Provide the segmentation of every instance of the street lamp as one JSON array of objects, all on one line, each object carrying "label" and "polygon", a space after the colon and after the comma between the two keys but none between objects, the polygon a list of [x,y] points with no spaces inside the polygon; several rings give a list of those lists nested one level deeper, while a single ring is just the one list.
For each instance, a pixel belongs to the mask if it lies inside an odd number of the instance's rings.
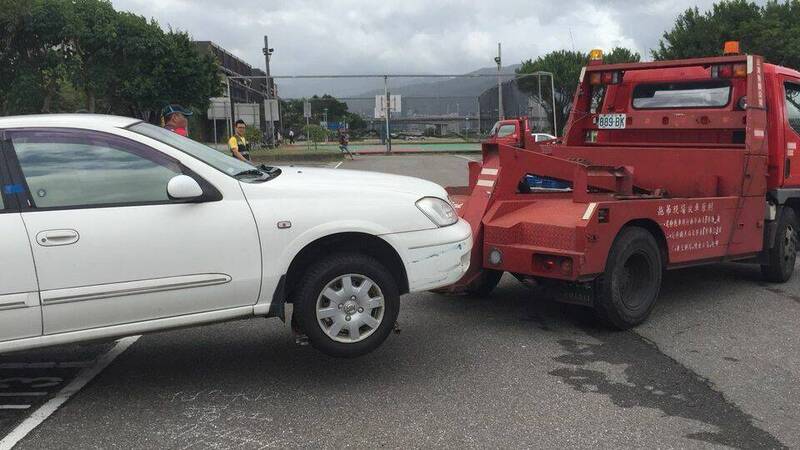
[{"label": "street lamp", "polygon": [[[270,48],[268,44],[268,36],[264,35],[264,47],[261,52],[265,55],[266,81],[266,98],[271,100],[274,89],[274,83],[271,77],[270,70],[270,64],[271,56],[274,52],[274,48]],[[273,118],[270,110],[270,119],[267,123],[268,130],[270,134],[270,141],[273,140],[275,135]],[[265,108],[265,116],[268,114]]]},{"label": "street lamp", "polygon": [[497,65],[497,73],[498,95],[498,115],[500,121],[504,119],[503,105],[502,94],[501,71],[502,66],[501,51],[501,43],[498,43],[498,53],[494,60]]}]

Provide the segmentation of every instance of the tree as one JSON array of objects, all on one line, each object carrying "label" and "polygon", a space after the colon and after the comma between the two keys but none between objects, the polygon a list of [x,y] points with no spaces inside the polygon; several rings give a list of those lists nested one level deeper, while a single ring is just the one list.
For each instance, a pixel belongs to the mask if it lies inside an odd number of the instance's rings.
[{"label": "tree", "polygon": [[314,144],[315,151],[317,148],[317,144],[325,140],[328,135],[328,131],[320,126],[315,124],[310,124],[303,128],[307,139],[311,140]]},{"label": "tree", "polygon": [[[554,80],[555,102],[555,113],[560,133],[565,125],[573,100],[581,70],[587,63],[589,54],[577,51],[560,50],[549,53],[534,60],[523,61],[522,66],[517,70],[517,74],[535,73],[539,71],[552,73]],[[636,62],[640,61],[640,54],[625,48],[616,47],[604,57],[604,61],[608,63]],[[538,84],[537,77],[519,78],[519,88],[526,92],[538,95]],[[553,116],[553,95],[550,90],[543,88],[541,102],[549,121]]]},{"label": "tree", "polygon": [[117,33],[117,13],[109,2],[102,0],[72,2],[70,9],[65,10],[69,18],[68,22],[69,27],[64,35],[72,54],[68,61],[72,67],[69,71],[73,85],[83,91],[85,98],[87,111],[94,113],[96,109],[98,97],[106,94],[115,74],[114,68],[115,54],[118,48]]},{"label": "tree", "polygon": [[[321,97],[316,95],[307,100],[311,103],[312,115],[310,122],[318,123],[325,118],[324,110],[327,108],[327,120],[331,123],[346,122],[350,130],[361,130],[366,129],[367,125],[365,121],[359,115],[349,112],[347,103],[343,102],[328,94],[325,94]],[[286,100],[281,100],[281,109],[284,126],[289,129],[303,129],[305,126],[303,99],[290,99]]]},{"label": "tree", "polygon": [[117,13],[107,0],[14,0],[0,8],[0,114],[73,111],[77,108],[133,116],[154,121],[163,106],[172,102],[202,110],[207,108],[210,97],[219,95],[221,87],[217,63],[212,55],[198,52],[187,33],[174,31],[164,32],[157,23],[129,13]]},{"label": "tree", "polygon": [[739,40],[742,52],[763,55],[769,62],[790,67],[800,67],[800,23],[797,19],[800,14],[800,2],[794,1],[782,3],[770,1],[762,6],[742,0],[717,2],[709,11],[702,12],[697,8],[688,9],[678,16],[672,29],[664,33],[657,49],[652,51],[653,59],[661,60],[714,56],[721,55],[724,40]]}]

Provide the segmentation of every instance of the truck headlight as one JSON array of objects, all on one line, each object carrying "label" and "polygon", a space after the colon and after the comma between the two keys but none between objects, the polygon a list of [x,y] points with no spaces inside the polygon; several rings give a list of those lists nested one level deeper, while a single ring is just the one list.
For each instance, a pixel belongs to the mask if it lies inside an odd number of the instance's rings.
[{"label": "truck headlight", "polygon": [[450,203],[440,198],[434,197],[424,197],[416,202],[416,206],[429,218],[438,226],[441,227],[452,225],[458,221],[458,217],[454,209]]}]

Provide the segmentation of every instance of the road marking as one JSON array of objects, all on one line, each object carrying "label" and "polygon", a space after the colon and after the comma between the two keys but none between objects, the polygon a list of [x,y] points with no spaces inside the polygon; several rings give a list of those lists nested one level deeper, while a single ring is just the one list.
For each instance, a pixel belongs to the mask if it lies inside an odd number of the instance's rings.
[{"label": "road marking", "polygon": [[343,163],[345,161],[342,161],[338,163],[334,168],[334,169],[338,169]]},{"label": "road marking", "polygon": [[84,368],[92,365],[93,361],[74,361],[70,362],[47,362],[25,363],[0,363],[0,369],[39,369],[62,368]]},{"label": "road marking", "polygon": [[473,162],[477,161],[477,160],[461,155],[451,155],[451,156],[463,159],[469,161]]},{"label": "road marking", "polygon": [[36,391],[32,392],[14,392],[0,393],[0,397],[13,397],[34,396],[42,396],[47,395],[47,392],[41,391]]},{"label": "road marking", "polygon": [[495,182],[493,180],[489,180],[479,179],[476,184],[477,186],[492,187],[493,187]]},{"label": "road marking", "polygon": [[118,340],[115,345],[106,353],[95,361],[94,365],[83,370],[66,386],[54,397],[40,407],[0,441],[0,450],[10,450],[20,441],[51,415],[73,395],[78,392],[88,383],[140,338],[142,336],[132,336]]},{"label": "road marking", "polygon": [[0,410],[19,410],[26,409],[30,408],[31,405],[0,405]]}]

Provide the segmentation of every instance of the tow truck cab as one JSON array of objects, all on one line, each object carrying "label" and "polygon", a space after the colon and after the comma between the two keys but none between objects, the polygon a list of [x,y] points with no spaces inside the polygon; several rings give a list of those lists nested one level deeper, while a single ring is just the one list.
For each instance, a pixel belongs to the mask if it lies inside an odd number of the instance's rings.
[{"label": "tow truck cab", "polygon": [[[747,260],[759,263],[768,281],[786,282],[794,271],[800,199],[800,158],[800,72],[766,63],[757,55],[739,55],[737,49],[726,56],[672,61],[603,65],[601,51],[592,51],[589,64],[582,71],[563,139],[538,144],[525,133],[514,146],[500,141],[483,143],[483,161],[469,165],[469,186],[449,189],[460,215],[472,224],[475,240],[472,268],[454,288],[486,294],[505,271],[522,280],[563,290],[562,300],[593,306],[603,320],[618,328],[628,328],[645,320],[657,299],[663,269],[730,260]],[[567,189],[533,189],[520,181],[530,176],[566,183]]]},{"label": "tow truck cab", "polygon": [[526,136],[532,136],[535,143],[555,139],[555,136],[545,133],[532,131],[528,117],[519,117],[519,118],[499,120],[494,125],[490,131],[487,138],[484,142],[490,144],[502,144],[519,147],[524,146],[523,139]]}]

